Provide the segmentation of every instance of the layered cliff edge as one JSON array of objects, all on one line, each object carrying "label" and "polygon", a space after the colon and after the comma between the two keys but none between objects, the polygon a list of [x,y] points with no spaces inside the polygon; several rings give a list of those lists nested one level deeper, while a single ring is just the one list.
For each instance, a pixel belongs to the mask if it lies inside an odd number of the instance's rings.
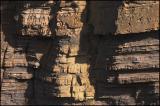
[{"label": "layered cliff edge", "polygon": [[76,104],[80,105],[84,104],[89,105],[159,105],[159,1],[86,1],[62,1],[50,0],[48,1],[2,1],[1,6],[1,105],[23,105],[32,104],[37,105],[70,104],[74,105]]}]

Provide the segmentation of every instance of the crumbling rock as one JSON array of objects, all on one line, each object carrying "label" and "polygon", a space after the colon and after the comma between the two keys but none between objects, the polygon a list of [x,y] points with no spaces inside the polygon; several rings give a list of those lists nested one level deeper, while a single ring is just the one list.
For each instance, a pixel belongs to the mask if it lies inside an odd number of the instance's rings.
[{"label": "crumbling rock", "polygon": [[13,2],[3,1],[1,7],[2,16],[1,39],[1,104],[4,105],[51,105],[55,104],[72,105],[159,105],[159,37],[158,29],[159,31],[158,1],[105,1],[63,1],[48,0],[50,1],[17,1]]}]

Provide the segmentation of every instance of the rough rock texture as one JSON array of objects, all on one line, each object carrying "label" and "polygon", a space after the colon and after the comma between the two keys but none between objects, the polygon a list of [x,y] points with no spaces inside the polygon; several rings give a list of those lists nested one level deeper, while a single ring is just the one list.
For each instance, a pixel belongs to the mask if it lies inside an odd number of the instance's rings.
[{"label": "rough rock texture", "polygon": [[102,34],[107,35],[107,33],[118,34],[138,33],[154,30],[158,30],[159,26],[159,11],[156,10],[159,8],[159,1],[146,1],[148,2],[135,0],[133,1],[122,1],[124,2],[118,1],[95,1],[90,3],[90,12],[91,16],[90,17],[90,21],[93,25],[95,29],[94,32],[96,34]]},{"label": "rough rock texture", "polygon": [[1,7],[2,24],[1,31],[1,101],[1,105],[25,105],[29,104],[40,105],[66,104],[75,105],[155,105],[159,105],[159,21],[159,1],[99,1],[63,1],[50,0],[48,1],[3,1]]}]

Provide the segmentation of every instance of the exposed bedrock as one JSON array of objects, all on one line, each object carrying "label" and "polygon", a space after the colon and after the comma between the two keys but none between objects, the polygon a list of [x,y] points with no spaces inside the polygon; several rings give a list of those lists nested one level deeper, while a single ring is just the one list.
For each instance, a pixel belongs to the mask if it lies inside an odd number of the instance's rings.
[{"label": "exposed bedrock", "polygon": [[128,105],[159,105],[159,14],[159,1],[131,1],[127,0],[123,1],[70,1],[64,0],[60,1],[52,0],[47,1],[2,1],[1,10],[2,21],[1,34],[1,105],[25,105],[29,104],[40,105],[51,105],[56,104],[69,105]]}]

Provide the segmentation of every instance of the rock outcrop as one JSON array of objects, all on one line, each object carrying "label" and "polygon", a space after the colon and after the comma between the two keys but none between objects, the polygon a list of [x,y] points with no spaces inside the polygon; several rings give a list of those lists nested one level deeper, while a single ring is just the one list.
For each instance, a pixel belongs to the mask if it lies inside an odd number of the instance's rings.
[{"label": "rock outcrop", "polygon": [[2,1],[1,10],[2,19],[1,22],[2,25],[1,30],[1,105],[26,105],[28,104],[41,105],[65,104],[80,105],[84,104],[87,105],[159,105],[159,14],[159,1],[77,1],[74,0],[70,1],[62,1],[51,0],[47,1]]}]

